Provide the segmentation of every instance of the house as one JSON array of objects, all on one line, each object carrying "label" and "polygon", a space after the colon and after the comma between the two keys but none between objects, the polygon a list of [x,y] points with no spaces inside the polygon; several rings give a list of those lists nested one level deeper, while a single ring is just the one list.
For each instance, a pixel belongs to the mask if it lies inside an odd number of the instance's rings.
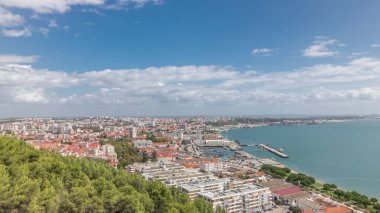
[{"label": "house", "polygon": [[134,147],[137,148],[153,148],[153,144],[151,140],[136,140],[134,143]]}]

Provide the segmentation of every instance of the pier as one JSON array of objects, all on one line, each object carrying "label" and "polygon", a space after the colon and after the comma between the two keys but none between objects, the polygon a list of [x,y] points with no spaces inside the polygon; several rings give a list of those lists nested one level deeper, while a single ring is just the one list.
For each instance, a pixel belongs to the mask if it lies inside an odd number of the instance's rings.
[{"label": "pier", "polygon": [[290,157],[286,154],[282,152],[272,148],[272,147],[269,146],[264,144],[258,144],[258,147],[262,148],[279,156],[283,158],[287,158]]},{"label": "pier", "polygon": [[253,158],[255,157],[250,154],[246,152],[242,151],[236,151],[237,154],[243,157],[250,159],[255,159]]}]

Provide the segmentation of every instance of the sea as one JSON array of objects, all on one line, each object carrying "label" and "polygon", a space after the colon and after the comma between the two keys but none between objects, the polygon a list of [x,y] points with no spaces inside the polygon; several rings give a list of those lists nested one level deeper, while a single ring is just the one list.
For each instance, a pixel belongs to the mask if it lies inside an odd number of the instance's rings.
[{"label": "sea", "polygon": [[323,183],[332,183],[345,190],[354,191],[373,197],[380,199],[380,120],[353,120],[343,122],[318,124],[314,125],[290,125],[270,126],[255,128],[244,128],[232,129],[222,134],[230,140],[239,140],[241,144],[267,144],[274,148],[278,149],[282,148],[290,157],[287,159],[281,158],[269,152],[260,150],[254,147],[242,147],[243,150],[257,157],[274,159],[279,162],[294,170],[314,177],[319,181]]}]

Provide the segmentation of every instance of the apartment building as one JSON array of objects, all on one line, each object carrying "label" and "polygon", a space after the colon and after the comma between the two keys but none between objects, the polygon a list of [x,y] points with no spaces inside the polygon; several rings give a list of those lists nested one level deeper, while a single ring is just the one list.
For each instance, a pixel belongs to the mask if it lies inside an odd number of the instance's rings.
[{"label": "apartment building", "polygon": [[193,182],[186,184],[182,184],[178,186],[182,191],[187,193],[191,199],[197,197],[199,192],[203,192],[207,191],[214,192],[222,192],[226,190],[233,189],[240,189],[244,184],[244,182],[242,181],[237,180],[233,180],[229,178],[221,178],[223,179],[219,179],[202,182]]},{"label": "apartment building", "polygon": [[238,189],[226,190],[222,192],[210,192],[212,191],[198,192],[197,194],[213,204],[213,207],[215,210],[218,205],[224,208],[230,213],[251,213],[262,212],[265,210],[272,208],[271,195],[269,188],[250,184],[246,184],[244,189]]}]

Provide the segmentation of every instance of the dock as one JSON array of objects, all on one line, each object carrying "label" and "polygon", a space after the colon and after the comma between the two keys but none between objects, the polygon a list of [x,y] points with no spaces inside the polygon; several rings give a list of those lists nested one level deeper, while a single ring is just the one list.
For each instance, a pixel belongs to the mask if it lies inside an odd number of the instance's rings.
[{"label": "dock", "polygon": [[280,151],[272,148],[272,147],[269,146],[264,144],[258,144],[258,147],[262,148],[279,156],[283,158],[289,158],[289,156],[283,152]]},{"label": "dock", "polygon": [[246,152],[242,151],[236,151],[237,154],[243,157],[250,159],[255,159],[253,158],[255,157],[250,154]]}]

